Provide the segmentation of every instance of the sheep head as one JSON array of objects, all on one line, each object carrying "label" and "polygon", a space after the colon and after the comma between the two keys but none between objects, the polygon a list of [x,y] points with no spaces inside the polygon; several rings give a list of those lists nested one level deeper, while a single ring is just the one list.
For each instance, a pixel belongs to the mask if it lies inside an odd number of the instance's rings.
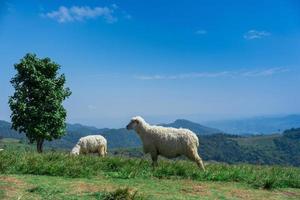
[{"label": "sheep head", "polygon": [[76,156],[80,154],[80,147],[77,143],[73,149],[72,149],[70,153],[71,155],[75,155]]},{"label": "sheep head", "polygon": [[145,122],[143,118],[139,116],[135,117],[134,116],[126,127],[128,131],[129,130],[135,129],[140,125]]}]

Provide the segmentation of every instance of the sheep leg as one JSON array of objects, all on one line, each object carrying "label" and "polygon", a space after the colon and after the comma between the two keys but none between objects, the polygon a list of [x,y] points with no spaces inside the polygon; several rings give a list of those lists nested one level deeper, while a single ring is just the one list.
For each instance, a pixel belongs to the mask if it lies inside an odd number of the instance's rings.
[{"label": "sheep leg", "polygon": [[190,151],[188,155],[187,156],[189,159],[196,162],[199,168],[201,168],[204,172],[205,170],[205,168],[203,162],[201,158],[198,154],[197,149],[195,150]]},{"label": "sheep leg", "polygon": [[158,157],[157,153],[153,153],[155,152],[151,153],[152,165],[152,166],[154,169],[157,165],[158,167],[158,165],[157,161]]},{"label": "sheep leg", "polygon": [[107,155],[107,145],[106,147],[105,145],[104,150],[105,155]]},{"label": "sheep leg", "polygon": [[196,158],[196,162],[199,168],[202,168],[203,171],[205,171],[205,168],[202,160],[200,156],[197,154]]},{"label": "sheep leg", "polygon": [[98,153],[100,157],[104,157],[105,155],[105,147],[104,146],[100,146],[98,149]]},{"label": "sheep leg", "polygon": [[107,154],[107,146],[103,146],[102,149],[102,155],[104,158]]}]

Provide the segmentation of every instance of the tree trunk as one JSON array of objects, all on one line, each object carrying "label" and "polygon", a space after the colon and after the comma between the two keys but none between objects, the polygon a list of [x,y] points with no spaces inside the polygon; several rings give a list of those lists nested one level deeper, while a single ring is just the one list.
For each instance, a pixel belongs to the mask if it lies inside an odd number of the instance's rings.
[{"label": "tree trunk", "polygon": [[38,153],[42,153],[43,151],[43,145],[44,139],[37,139],[37,151]]}]

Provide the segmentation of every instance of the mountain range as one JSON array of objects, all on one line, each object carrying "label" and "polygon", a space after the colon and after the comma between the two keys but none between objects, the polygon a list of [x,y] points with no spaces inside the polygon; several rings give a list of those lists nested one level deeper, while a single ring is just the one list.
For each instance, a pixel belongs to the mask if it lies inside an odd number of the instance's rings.
[{"label": "mountain range", "polygon": [[188,120],[182,119],[177,119],[177,120],[171,123],[167,124],[160,124],[161,126],[177,128],[185,128],[189,129],[199,135],[208,135],[220,133],[224,132],[218,129],[214,128],[213,128],[206,126],[201,125],[197,123]]},{"label": "mountain range", "polygon": [[[281,133],[265,135],[230,135],[216,129],[207,127],[190,121],[181,119],[169,124],[160,124],[164,126],[189,128],[198,135],[200,142],[200,146],[199,151],[204,160],[210,160],[229,163],[238,163],[243,162],[255,164],[274,164],[300,166],[300,128],[296,129],[290,129]],[[124,128],[116,129],[99,129],[94,127],[77,124],[67,124],[67,134],[60,139],[44,143],[48,148],[69,150],[74,146],[80,137],[92,134],[101,134],[107,139],[109,151],[114,154],[126,155],[139,157],[144,155],[141,150],[141,141],[137,134]],[[0,121],[0,137],[21,139],[22,143],[27,144],[24,134],[19,134],[10,129],[11,124],[4,121]],[[1,147],[5,149],[7,147],[3,146]]]},{"label": "mountain range", "polygon": [[[139,138],[133,131],[129,131],[124,128],[116,129],[109,129],[107,128],[99,129],[95,127],[78,124],[67,124],[67,132],[65,136],[58,140],[55,140],[50,142],[46,142],[46,145],[53,147],[65,148],[69,149],[76,144],[79,138],[83,137],[87,135],[96,134],[100,134],[104,136],[108,140],[109,148],[118,148],[137,147],[142,145]],[[199,135],[209,135],[219,133],[223,132],[222,131],[212,128],[207,127],[190,121],[181,119],[169,124],[162,124],[162,126],[172,127],[179,128],[188,128],[194,132]],[[9,122],[4,121],[0,121],[0,136],[6,138],[15,138],[20,139],[25,138],[23,134],[20,134],[15,131],[10,129],[11,125]]]},{"label": "mountain range", "polygon": [[295,114],[294,115],[276,116],[264,116],[248,118],[243,119],[231,120],[222,120],[206,122],[202,123],[206,126],[213,127],[221,130],[227,133],[240,135],[255,134],[269,134],[278,133],[282,132],[287,129],[300,127],[300,114]]},{"label": "mountain range", "polygon": [[[255,134],[265,134],[278,133],[286,129],[300,127],[300,115],[287,115],[289,116],[277,117],[261,117],[237,120],[230,120],[211,122],[205,123],[206,126],[183,119],[179,119],[169,124],[159,124],[163,126],[178,128],[187,128],[191,130],[201,137],[211,135],[222,133],[227,133],[236,135]],[[78,124],[67,124],[67,132],[65,136],[58,140],[55,140],[51,142],[46,142],[46,145],[55,148],[61,148],[68,149],[72,148],[81,137],[93,134],[100,134],[107,138],[108,142],[109,148],[118,148],[139,147],[141,146],[141,142],[137,134],[132,131],[129,131],[124,128],[114,129],[104,128],[100,129],[95,127]],[[10,128],[11,124],[8,122],[0,120],[0,137],[23,139],[25,138],[24,134],[20,134]],[[216,128],[210,128],[212,127],[218,127]]]}]

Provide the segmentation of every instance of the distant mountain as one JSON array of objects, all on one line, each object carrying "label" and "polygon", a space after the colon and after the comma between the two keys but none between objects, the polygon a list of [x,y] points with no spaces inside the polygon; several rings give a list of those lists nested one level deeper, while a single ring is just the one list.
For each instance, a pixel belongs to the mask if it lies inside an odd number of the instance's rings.
[{"label": "distant mountain", "polygon": [[[119,148],[136,147],[140,147],[141,143],[140,139],[137,134],[132,131],[129,131],[123,128],[117,129],[110,129],[106,128],[102,129],[99,129],[95,127],[78,124],[67,124],[67,132],[65,136],[58,140],[55,140],[50,142],[46,142],[46,145],[50,147],[57,148],[69,149],[73,147],[79,139],[79,138],[83,137],[87,135],[96,134],[101,134],[107,139],[109,148]],[[168,124],[163,124],[163,126],[178,128],[187,128],[199,135],[209,135],[217,133],[221,133],[222,131],[215,129],[207,127],[201,125],[187,120],[179,119],[172,123]],[[10,123],[4,121],[0,121],[0,137],[19,138],[17,139],[25,138],[24,134],[20,134],[10,129],[11,125]]]},{"label": "distant mountain", "polygon": [[[55,140],[50,142],[46,142],[46,146],[47,145],[51,147],[68,148],[68,149],[72,147],[78,140],[78,139],[87,135],[101,133],[110,129],[99,129],[94,127],[82,125],[80,124],[67,124],[68,125],[66,127],[67,131],[66,135],[59,140]],[[26,139],[26,138],[24,134],[20,134],[17,132],[11,129],[11,123],[1,120],[0,121],[0,137],[7,138]]]},{"label": "distant mountain", "polygon": [[[118,129],[109,129],[107,128],[99,129],[95,127],[78,124],[67,124],[67,132],[65,136],[58,140],[54,140],[50,142],[45,142],[45,145],[52,148],[71,149],[77,142],[80,138],[88,135],[99,134],[103,135],[108,141],[109,148],[120,148],[133,147],[137,147],[141,146],[140,140],[136,134],[132,131],[128,131],[124,128]],[[7,138],[26,139],[25,135],[17,132],[11,129],[11,123],[4,121],[0,120],[0,138]]]},{"label": "distant mountain", "polygon": [[296,129],[290,129],[283,132],[283,134],[248,136],[247,137],[232,135],[224,134],[220,134],[205,136],[200,137],[200,152],[205,160],[213,160],[221,162],[232,163],[240,163],[242,162],[254,164],[264,164],[271,165],[275,164],[284,165],[300,166],[300,128]]},{"label": "distant mountain", "polygon": [[106,128],[100,129],[99,129],[95,127],[83,125],[77,123],[75,124],[67,124],[66,131],[67,129],[67,131],[66,135],[61,138],[62,139],[52,141],[50,142],[46,142],[46,145],[55,148],[59,147],[57,148],[69,149],[71,148],[78,142],[79,138],[89,135],[97,134],[101,134],[106,131],[107,131],[111,130]]},{"label": "distant mountain", "polygon": [[286,115],[288,116],[283,116],[277,117],[279,116],[263,117],[256,117],[243,119],[233,120],[226,120],[214,121],[203,123],[207,126],[214,127],[219,129],[222,130],[227,133],[243,135],[244,134],[269,134],[278,133],[288,129],[300,127],[300,115]]},{"label": "distant mountain", "polygon": [[[165,124],[165,126],[182,127],[191,129],[198,134],[200,145],[199,151],[204,160],[212,160],[220,162],[233,163],[238,163],[242,162],[256,164],[274,164],[300,166],[300,128],[296,129],[292,129],[285,131],[281,134],[246,136],[230,135],[221,133],[215,134],[211,134],[213,129],[206,127],[207,129],[203,129],[203,126],[195,123],[184,120],[177,120],[170,124]],[[141,141],[137,134],[132,131],[129,131],[123,128],[119,129],[99,129],[92,127],[77,124],[73,125],[67,124],[67,134],[61,139],[50,142],[46,142],[47,147],[58,149],[59,148],[69,150],[74,146],[80,137],[92,134],[101,134],[107,139],[110,152],[116,154],[134,156],[143,156],[141,149],[135,147],[141,147]],[[25,136],[14,131],[10,130],[10,123],[4,121],[0,121],[0,137],[6,137],[22,139]],[[0,145],[1,148],[5,148],[5,146]],[[113,150],[114,148],[119,150]],[[209,130],[209,135],[207,132]]]},{"label": "distant mountain", "polygon": [[15,138],[20,139],[24,137],[23,135],[18,133],[18,132],[11,130],[11,123],[1,120],[0,121],[0,137],[7,138]]},{"label": "distant mountain", "polygon": [[179,119],[169,124],[160,124],[163,126],[168,127],[181,128],[185,128],[189,129],[194,132],[198,135],[209,135],[213,134],[222,133],[223,131],[217,129],[204,126],[197,123],[193,122],[183,119]]},{"label": "distant mountain", "polygon": [[91,126],[82,125],[78,123],[74,124],[67,124],[67,130],[69,131],[78,132],[86,134],[90,132],[99,131],[99,129],[95,127]]},{"label": "distant mountain", "polygon": [[67,132],[67,134],[62,138],[65,140],[72,141],[72,143],[77,142],[79,138],[83,137],[87,135],[95,134],[104,132],[109,130],[111,130],[107,128],[99,129],[95,127],[83,125],[76,123],[78,124],[67,124],[66,128]]}]

